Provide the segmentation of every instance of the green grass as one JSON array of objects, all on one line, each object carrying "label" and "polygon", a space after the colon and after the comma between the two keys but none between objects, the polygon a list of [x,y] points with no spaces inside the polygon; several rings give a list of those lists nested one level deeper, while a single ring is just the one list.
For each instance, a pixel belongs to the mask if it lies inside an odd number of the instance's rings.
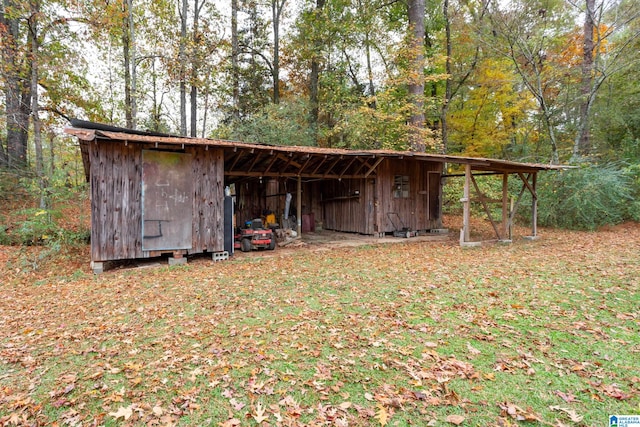
[{"label": "green grass", "polygon": [[[16,273],[2,288],[0,351],[0,424],[9,422],[15,414],[33,423],[72,422],[109,425],[220,425],[235,417],[241,425],[256,426],[261,414],[266,418],[262,425],[380,425],[386,413],[389,425],[447,425],[447,415],[463,415],[464,425],[478,426],[530,424],[581,426],[605,426],[610,414],[639,414],[640,373],[639,300],[640,252],[628,250],[640,236],[640,226],[615,234],[549,232],[549,239],[465,250],[453,244],[412,243],[318,252],[302,251],[284,256],[243,258],[215,264],[200,259],[186,266],[113,271],[94,277],[78,269]],[[129,420],[113,416],[121,408],[132,409]]]}]

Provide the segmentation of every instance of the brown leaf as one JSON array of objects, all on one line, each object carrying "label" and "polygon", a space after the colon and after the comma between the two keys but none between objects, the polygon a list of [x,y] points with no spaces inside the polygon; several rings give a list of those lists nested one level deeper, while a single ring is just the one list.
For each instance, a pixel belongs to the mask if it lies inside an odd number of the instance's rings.
[{"label": "brown leaf", "polygon": [[131,404],[130,406],[126,407],[120,407],[117,412],[112,412],[107,415],[109,415],[117,419],[119,418],[123,418],[124,420],[128,420],[133,414],[133,409]]},{"label": "brown leaf", "polygon": [[565,393],[560,391],[556,391],[555,394],[562,398],[565,402],[570,403],[576,401],[576,396],[569,392],[570,393]]},{"label": "brown leaf", "polygon": [[481,351],[472,346],[468,341],[467,343],[467,349],[471,355],[477,355],[481,354]]},{"label": "brown leaf", "polygon": [[341,403],[338,407],[344,411],[345,411],[351,407],[352,405],[352,403],[347,401],[348,402],[345,402]]},{"label": "brown leaf", "polygon": [[265,415],[265,409],[260,402],[256,406],[255,410],[255,414],[253,415],[252,416],[258,424],[259,424],[268,419],[268,415]]},{"label": "brown leaf", "polygon": [[379,422],[381,426],[386,426],[388,422],[389,418],[389,415],[386,409],[382,404],[377,404],[378,410],[375,417]]},{"label": "brown leaf", "polygon": [[503,413],[502,415],[507,415],[514,419],[518,421],[536,421],[540,422],[541,418],[530,409],[525,410],[514,404],[507,402],[498,404],[501,409],[502,409]]},{"label": "brown leaf", "polygon": [[463,423],[465,419],[465,417],[464,416],[453,414],[455,415],[449,415],[445,418],[447,422],[455,425],[459,425]]},{"label": "brown leaf", "polygon": [[578,423],[582,421],[583,420],[583,416],[577,414],[575,410],[559,407],[561,406],[550,406],[549,409],[555,411],[559,411],[563,412],[569,416],[570,420],[576,423]]}]

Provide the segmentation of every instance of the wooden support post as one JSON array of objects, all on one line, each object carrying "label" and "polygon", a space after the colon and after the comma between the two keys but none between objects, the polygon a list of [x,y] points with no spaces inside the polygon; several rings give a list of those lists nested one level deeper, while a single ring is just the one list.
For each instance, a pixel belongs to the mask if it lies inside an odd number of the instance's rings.
[{"label": "wooden support post", "polygon": [[503,173],[502,198],[502,222],[503,228],[501,237],[503,240],[510,239],[510,235],[509,231],[511,226],[510,221],[509,209],[508,186],[508,173]]},{"label": "wooden support post", "polygon": [[460,240],[460,244],[463,245],[470,241],[470,196],[471,174],[471,165],[466,163],[465,168],[465,177],[463,198],[460,200],[463,204],[463,227],[461,231]]},{"label": "wooden support post", "polygon": [[538,173],[534,172],[532,178],[532,237],[537,239],[537,191],[536,187],[537,181],[537,174]]},{"label": "wooden support post", "polygon": [[302,176],[298,175],[297,186],[297,231],[298,237],[302,237],[302,182],[301,177]]}]

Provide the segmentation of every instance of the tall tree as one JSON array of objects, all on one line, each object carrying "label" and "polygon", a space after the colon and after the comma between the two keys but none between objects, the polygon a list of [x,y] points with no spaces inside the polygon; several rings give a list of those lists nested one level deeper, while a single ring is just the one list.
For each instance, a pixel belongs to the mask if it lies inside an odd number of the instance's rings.
[{"label": "tall tree", "polygon": [[42,126],[40,118],[39,105],[39,68],[40,46],[39,22],[40,16],[40,0],[30,0],[30,14],[28,20],[29,33],[28,38],[30,46],[31,89],[32,99],[31,114],[33,125],[33,135],[35,151],[36,169],[36,175],[39,181],[39,187],[41,188],[40,207],[44,209],[47,207],[47,201],[45,195],[45,191],[46,186],[44,178],[44,161],[42,143]]},{"label": "tall tree", "polygon": [[[311,59],[311,64],[309,78],[310,119],[310,125],[315,136],[316,144],[318,140],[318,123],[320,107],[319,106],[319,89],[320,67],[320,59],[321,41],[317,36],[313,41],[314,53]],[[322,15],[325,4],[325,0],[316,0],[315,13],[315,19],[319,19]]]},{"label": "tall tree", "polygon": [[283,9],[287,0],[271,0],[272,14],[273,38],[273,70],[272,74],[273,80],[273,103],[278,104],[280,100],[280,61],[279,57],[280,53],[280,27]]},{"label": "tall tree", "polygon": [[137,79],[136,66],[135,41],[133,10],[133,0],[123,0],[122,5],[123,9],[122,42],[124,66],[125,113],[126,128],[136,129],[136,116],[137,112],[136,101],[136,83]]},{"label": "tall tree", "polygon": [[424,19],[425,21],[425,0],[408,0],[409,41],[410,54],[409,65],[409,96],[412,106],[412,110],[409,118],[409,122],[412,129],[410,136],[410,146],[413,151],[424,152],[426,147],[422,130],[425,124],[424,103],[424,65],[425,58],[424,54],[425,30]]},{"label": "tall tree", "polygon": [[180,5],[181,6],[179,15],[180,17],[180,27],[179,50],[178,55],[180,104],[180,135],[187,136],[186,96],[186,89],[187,83],[186,79],[187,47],[187,28],[188,0],[181,0]]},{"label": "tall tree", "polygon": [[240,54],[238,32],[238,0],[231,0],[231,69],[232,101],[232,115],[233,119],[237,120],[239,119],[240,103],[239,56]]},{"label": "tall tree", "polygon": [[207,0],[194,0],[193,24],[192,31],[192,43],[191,66],[191,80],[190,103],[191,110],[190,115],[190,137],[197,137],[197,123],[199,75],[200,57],[198,49],[202,42],[202,35],[199,28],[200,20],[200,15]]},{"label": "tall tree", "polygon": [[3,6],[0,24],[0,34],[2,41],[2,72],[5,82],[4,86],[6,127],[6,148],[0,149],[0,166],[6,166],[11,168],[22,169],[27,166],[27,152],[29,117],[31,106],[31,93],[29,61],[27,59],[28,46],[25,46],[25,35],[20,23],[22,18],[26,13],[22,8],[22,3],[14,0],[3,0]]},{"label": "tall tree", "polygon": [[584,7],[579,3],[572,0],[567,0],[579,13],[584,14],[584,23],[582,31],[582,38],[579,87],[579,104],[577,110],[577,127],[573,150],[573,160],[579,160],[591,154],[594,148],[591,138],[591,124],[592,108],[598,94],[604,82],[616,74],[628,70],[635,65],[640,58],[638,50],[634,48],[634,43],[640,36],[640,32],[637,28],[637,23],[640,18],[640,5],[636,2],[629,2],[625,1],[613,2],[590,0],[585,0]]},{"label": "tall tree", "polygon": [[581,87],[580,91],[581,99],[579,110],[580,117],[579,126],[574,145],[573,156],[585,156],[589,155],[591,148],[589,122],[590,98],[593,82],[594,52],[594,38],[595,22],[594,18],[595,10],[595,0],[585,0],[585,5],[583,33],[583,55],[581,69]]}]

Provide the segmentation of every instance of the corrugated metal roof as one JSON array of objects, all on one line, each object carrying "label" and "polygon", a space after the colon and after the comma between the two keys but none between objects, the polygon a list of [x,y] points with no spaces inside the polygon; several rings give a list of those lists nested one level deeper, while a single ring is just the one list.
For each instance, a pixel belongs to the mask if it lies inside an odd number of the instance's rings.
[{"label": "corrugated metal roof", "polygon": [[[225,158],[225,174],[230,175],[243,175],[250,171],[252,175],[267,174],[271,171],[277,171],[280,176],[294,176],[301,173],[303,162],[309,169],[314,168],[316,173],[321,166],[314,166],[323,163],[328,159],[337,159],[331,168],[335,170],[324,171],[320,176],[329,178],[347,177],[355,177],[353,173],[348,172],[349,167],[340,168],[339,160],[352,161],[353,158],[360,158],[360,162],[355,164],[352,168],[358,168],[362,173],[373,166],[365,159],[393,158],[397,159],[412,158],[417,160],[469,165],[475,170],[506,173],[524,173],[564,168],[563,166],[542,164],[525,163],[486,158],[457,156],[406,151],[380,150],[357,150],[303,146],[278,146],[263,144],[256,144],[215,139],[186,137],[127,132],[126,129],[106,130],[72,127],[65,129],[66,133],[73,135],[84,141],[102,140],[174,146],[199,146],[223,148],[230,158]],[[266,156],[283,155],[282,164],[275,164],[276,160],[267,161]],[[285,163],[290,167],[292,163],[298,168],[289,172],[282,169]],[[260,167],[256,155],[264,155],[264,167]],[[251,154],[252,162],[240,158],[244,152],[244,158]],[[254,170],[242,171],[243,165],[249,168],[249,163]],[[233,163],[228,171],[226,166]],[[311,157],[315,161],[310,163]],[[322,163],[317,159],[324,159]]]}]

